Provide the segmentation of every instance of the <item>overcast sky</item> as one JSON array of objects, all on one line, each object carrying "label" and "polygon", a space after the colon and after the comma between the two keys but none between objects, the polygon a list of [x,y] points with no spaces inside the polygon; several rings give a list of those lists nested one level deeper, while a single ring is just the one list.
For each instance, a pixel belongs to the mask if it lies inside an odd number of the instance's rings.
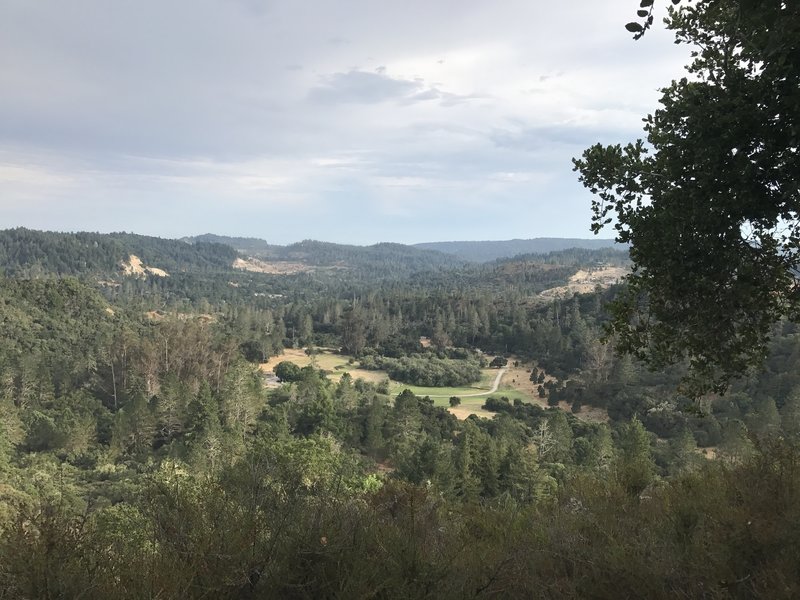
[{"label": "overcast sky", "polygon": [[543,237],[590,237],[590,196],[578,183],[570,159],[595,142],[626,142],[641,136],[641,117],[655,109],[659,88],[681,75],[689,52],[659,26],[638,43],[623,28],[635,15],[637,0],[34,0],[0,0],[0,226],[61,230],[128,231],[171,238],[204,233],[260,237],[277,244],[309,238],[356,244]]}]

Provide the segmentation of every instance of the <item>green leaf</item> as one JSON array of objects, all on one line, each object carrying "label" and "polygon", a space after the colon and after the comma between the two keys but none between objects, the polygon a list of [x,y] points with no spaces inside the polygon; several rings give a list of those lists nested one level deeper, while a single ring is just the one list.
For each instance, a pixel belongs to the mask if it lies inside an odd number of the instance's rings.
[{"label": "green leaf", "polygon": [[640,32],[644,29],[643,28],[639,23],[634,22],[630,22],[625,25],[626,30],[633,33]]},{"label": "green leaf", "polygon": [[642,17],[647,17],[649,13],[647,10],[638,10],[637,12],[637,16]]},{"label": "green leaf", "polygon": [[655,0],[641,0],[640,3],[640,7],[643,8],[649,7],[653,5],[654,1]]}]

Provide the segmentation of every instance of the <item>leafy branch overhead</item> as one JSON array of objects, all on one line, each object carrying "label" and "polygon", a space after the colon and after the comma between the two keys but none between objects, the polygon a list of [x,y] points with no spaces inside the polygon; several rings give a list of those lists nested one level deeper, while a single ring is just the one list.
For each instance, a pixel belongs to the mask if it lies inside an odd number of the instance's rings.
[{"label": "leafy branch overhead", "polygon": [[[634,39],[637,40],[644,36],[645,32],[652,26],[654,20],[653,11],[655,3],[654,0],[641,0],[637,12],[637,17],[644,20],[640,22],[635,21],[627,23],[625,27],[628,31],[634,34]],[[672,4],[676,5],[680,4],[681,0],[671,0]]]},{"label": "leafy branch overhead", "polygon": [[[797,277],[800,245],[800,13],[797,3],[708,0],[670,10],[666,28],[675,32],[676,42],[694,46],[687,76],[663,88],[659,108],[644,119],[647,142],[591,147],[573,162],[583,184],[597,197],[593,202],[593,232],[612,224],[618,241],[630,244],[634,267],[625,292],[613,306],[613,321],[608,330],[619,337],[621,347],[657,367],[687,359],[692,369],[685,388],[693,394],[724,389],[728,380],[763,362],[772,325],[783,318],[797,319],[800,314],[800,288]],[[651,22],[652,3],[645,0],[641,6],[649,11],[644,25],[628,26],[640,38]]]}]

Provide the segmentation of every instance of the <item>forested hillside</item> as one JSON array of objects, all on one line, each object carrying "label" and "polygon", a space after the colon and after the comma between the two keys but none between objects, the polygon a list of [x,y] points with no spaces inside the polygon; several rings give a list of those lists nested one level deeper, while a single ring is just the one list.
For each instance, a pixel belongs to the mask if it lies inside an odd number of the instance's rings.
[{"label": "forested hillside", "polygon": [[420,249],[400,244],[381,243],[370,246],[355,246],[308,240],[284,246],[269,244],[265,241],[251,238],[231,238],[209,234],[185,239],[192,243],[226,243],[245,255],[269,261],[290,261],[318,267],[339,267],[365,274],[372,278],[385,276],[438,269],[455,268],[464,264],[463,260],[436,251]]},{"label": "forested hillside", "polygon": [[[17,228],[0,231],[0,600],[520,599],[800,599],[800,3],[795,1],[639,0],[625,29],[638,40],[663,21],[691,60],[685,75],[665,85],[657,108],[643,118],[643,139],[607,144],[652,90],[650,75],[674,59],[642,45],[627,50],[600,35],[617,6],[513,3],[514,15],[484,3],[349,6],[346,2],[304,6],[214,2],[182,9],[113,3],[5,3],[3,14],[4,83],[3,166],[5,216],[28,222],[148,223],[181,215],[180,227],[269,222],[371,237],[381,231],[520,231],[525,214],[541,230],[576,210],[561,176],[574,143],[591,134],[604,138],[572,160],[596,234],[609,227],[616,240],[523,240],[359,247],[308,240],[287,246],[211,234],[175,241],[128,233],[56,233]],[[336,23],[342,38],[321,35],[320,23]],[[537,197],[560,203],[556,211],[537,203]]]},{"label": "forested hillside", "polygon": [[0,231],[0,265],[7,275],[34,276],[49,274],[65,275],[100,274],[108,275],[121,272],[120,265],[134,254],[146,264],[167,271],[211,271],[230,270],[231,265],[238,255],[231,247],[216,243],[187,244],[179,241],[126,233],[101,234],[84,232],[78,233],[45,232],[19,228]]},{"label": "forested hillside", "polygon": [[566,250],[573,248],[588,249],[595,249],[612,248],[618,245],[611,239],[534,238],[523,240],[519,239],[500,241],[463,241],[431,242],[414,244],[414,247],[428,250],[432,250],[455,256],[463,260],[480,263],[527,254],[542,254]]},{"label": "forested hillside", "polygon": [[[272,275],[211,268],[213,257],[231,256],[231,248],[131,236],[57,235],[16,230],[4,234],[18,259],[7,264],[0,287],[0,598],[352,597],[356,596],[461,598],[484,590],[491,595],[525,597],[716,595],[800,592],[796,577],[775,577],[800,549],[791,529],[800,486],[795,447],[800,440],[800,331],[788,322],[775,328],[767,370],[740,379],[728,394],[694,400],[678,391],[685,366],[654,373],[629,357],[619,357],[602,338],[607,303],[620,288],[596,288],[591,294],[549,297],[540,294],[576,272],[628,260],[615,250],[571,250],[454,269],[434,269],[374,278],[307,273]],[[537,391],[533,396],[499,391],[479,399],[488,418],[457,419],[448,401],[405,392],[390,394],[388,382],[324,370],[315,361],[321,347],[342,355],[354,373],[380,373],[411,386],[465,386],[483,376],[493,355],[523,373]],[[83,275],[119,259],[101,261],[100,248],[143,254],[152,264],[178,267],[171,277],[126,278],[121,284],[64,275],[76,262],[67,251],[84,252]],[[275,369],[283,381],[269,387],[258,364],[289,349],[306,349],[310,364]],[[404,250],[386,246],[387,257]]]}]

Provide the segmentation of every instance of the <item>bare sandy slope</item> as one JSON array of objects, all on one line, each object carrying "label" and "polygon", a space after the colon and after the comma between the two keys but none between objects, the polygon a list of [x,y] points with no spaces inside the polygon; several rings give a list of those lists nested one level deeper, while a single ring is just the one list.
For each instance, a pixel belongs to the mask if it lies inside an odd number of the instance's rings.
[{"label": "bare sandy slope", "polygon": [[618,282],[626,275],[628,271],[621,267],[605,267],[594,270],[581,270],[571,276],[568,284],[546,290],[540,293],[540,297],[547,298],[553,298],[565,296],[570,296],[575,293],[588,293],[593,291],[598,285],[602,288],[606,288]]},{"label": "bare sandy slope", "polygon": [[122,261],[121,265],[123,270],[123,274],[127,276],[142,277],[149,275],[160,277],[169,277],[168,273],[162,269],[150,266],[144,265],[142,261],[138,256],[131,254],[127,261]]},{"label": "bare sandy slope", "polygon": [[245,259],[238,258],[232,263],[233,268],[253,272],[272,274],[291,274],[301,272],[305,272],[313,270],[310,266],[301,263],[281,261],[268,262],[255,258],[249,257]]}]

